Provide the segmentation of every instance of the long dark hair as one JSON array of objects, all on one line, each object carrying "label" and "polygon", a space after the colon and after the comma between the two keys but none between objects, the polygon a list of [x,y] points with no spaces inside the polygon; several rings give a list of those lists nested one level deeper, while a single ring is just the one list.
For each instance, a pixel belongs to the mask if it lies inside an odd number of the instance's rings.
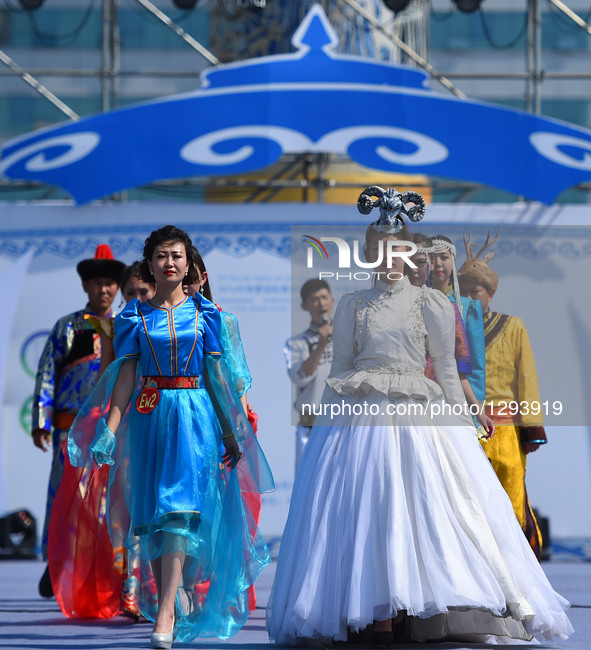
[{"label": "long dark hair", "polygon": [[[198,250],[194,246],[193,251],[193,260],[195,264],[201,275],[201,276],[205,273],[207,273],[206,267],[202,258]],[[205,283],[201,286],[200,292],[205,298],[212,302],[213,302],[212,294],[208,276],[208,278]]]},{"label": "long dark hair", "polygon": [[182,230],[171,225],[168,225],[152,232],[145,242],[143,254],[143,258],[140,264],[141,277],[144,282],[150,283],[154,283],[154,277],[150,271],[148,262],[151,261],[155,250],[157,246],[170,242],[174,243],[179,242],[184,245],[188,262],[189,263],[188,272],[183,281],[183,284],[193,284],[199,280],[199,274],[195,262],[195,254],[196,250],[188,234]]}]

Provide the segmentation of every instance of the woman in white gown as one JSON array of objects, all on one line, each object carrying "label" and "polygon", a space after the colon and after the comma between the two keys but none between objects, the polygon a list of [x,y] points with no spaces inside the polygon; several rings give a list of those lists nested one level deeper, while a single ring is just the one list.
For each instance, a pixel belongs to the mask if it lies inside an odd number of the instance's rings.
[{"label": "woman in white gown", "polygon": [[[471,417],[465,414],[443,418],[435,415],[443,397],[448,405],[465,404],[454,357],[455,322],[452,304],[441,292],[411,285],[406,277],[400,280],[401,262],[394,258],[391,273],[372,288],[343,296],[334,317],[334,360],[323,402],[328,414],[318,416],[297,473],[267,613],[268,634],[277,644],[292,645],[307,639],[346,641],[348,634],[374,624],[374,630],[391,631],[391,620],[405,611],[414,640],[453,639],[476,642],[509,643],[567,636],[573,631],[565,612],[569,604],[552,588],[523,535],[509,501],[481,447]],[[372,259],[380,238],[409,239],[406,228],[395,234],[378,233],[372,226],[368,230],[368,259]],[[438,384],[424,376],[426,350],[432,356]],[[344,415],[330,419],[330,407],[339,408]],[[382,633],[376,645],[387,646]]]}]

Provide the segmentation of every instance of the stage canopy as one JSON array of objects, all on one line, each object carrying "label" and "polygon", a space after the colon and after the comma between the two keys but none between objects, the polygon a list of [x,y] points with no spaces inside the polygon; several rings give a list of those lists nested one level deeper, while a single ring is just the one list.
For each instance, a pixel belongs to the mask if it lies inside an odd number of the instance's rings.
[{"label": "stage canopy", "polygon": [[35,180],[62,188],[81,204],[157,180],[203,176],[227,176],[259,170],[277,161],[284,154],[323,153],[346,155],[359,164],[381,171],[431,175],[481,183],[549,204],[568,187],[591,180],[591,130],[519,111],[433,92],[427,75],[415,68],[335,53],[337,38],[320,6],[315,4],[293,36],[294,54],[263,57],[217,67],[203,73],[201,89],[189,94],[168,97],[41,130],[5,143],[2,148],[1,174],[10,179]]}]

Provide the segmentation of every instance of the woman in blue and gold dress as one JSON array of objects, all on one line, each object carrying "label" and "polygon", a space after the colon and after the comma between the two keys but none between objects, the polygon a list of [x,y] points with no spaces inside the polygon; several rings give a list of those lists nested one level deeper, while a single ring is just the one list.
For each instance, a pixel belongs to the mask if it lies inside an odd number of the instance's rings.
[{"label": "woman in blue and gold dress", "polygon": [[[272,487],[272,476],[230,382],[220,338],[221,319],[219,310],[202,296],[187,297],[182,284],[194,282],[198,276],[192,260],[193,246],[186,233],[170,225],[153,232],[146,241],[142,273],[153,277],[158,287],[153,299],[143,303],[133,299],[115,321],[115,360],[95,392],[94,402],[103,412],[94,439],[89,445],[82,416],[74,425],[69,442],[69,451],[73,464],[110,464],[109,512],[111,536],[115,544],[134,534],[139,536],[141,561],[150,562],[158,589],[158,611],[141,611],[155,622],[151,643],[154,648],[170,648],[175,634],[183,642],[202,635],[226,638],[238,632],[248,616],[247,590],[269,559],[267,549],[241,498],[241,492]],[[207,593],[193,589],[199,582],[209,582]],[[86,410],[91,415],[92,404]]]}]

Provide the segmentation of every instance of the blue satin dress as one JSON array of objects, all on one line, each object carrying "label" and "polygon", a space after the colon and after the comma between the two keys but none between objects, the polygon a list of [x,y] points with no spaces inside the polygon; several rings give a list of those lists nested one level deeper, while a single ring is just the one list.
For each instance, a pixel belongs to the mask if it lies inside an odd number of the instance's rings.
[{"label": "blue satin dress", "polygon": [[[209,394],[203,386],[203,372],[204,354],[220,355],[220,313],[214,305],[203,303],[200,308],[194,300],[188,297],[171,309],[157,307],[148,302],[133,301],[116,319],[114,345],[117,358],[139,357],[143,376],[183,376],[198,377],[200,388],[182,389],[158,389],[159,402],[150,413],[140,413],[132,400],[129,417],[130,473],[129,482],[132,487],[130,513],[135,534],[148,536],[150,556],[160,555],[166,544],[189,544],[186,553],[193,555],[191,531],[212,521],[214,504],[207,499],[221,475],[220,459],[223,454],[221,444],[221,430]],[[184,540],[172,540],[156,533],[159,531],[180,535]]]},{"label": "blue satin dress", "polygon": [[[132,535],[139,536],[139,558],[147,574],[151,560],[176,551],[185,554],[183,577],[176,608],[178,641],[188,641],[198,636],[232,637],[247,620],[248,600],[246,591],[269,561],[268,550],[242,498],[242,492],[272,488],[272,476],[252,431],[245,433],[243,422],[247,420],[239,403],[236,383],[245,384],[228,343],[236,332],[229,331],[226,318],[214,304],[199,296],[188,297],[170,309],[133,299],[116,318],[114,346],[117,357],[95,389],[94,398],[85,410],[90,418],[97,405],[104,414],[119,370],[130,358],[138,359],[138,384],[116,434],[98,427],[96,437],[89,445],[84,434],[84,418],[74,423],[70,436],[69,451],[73,464],[85,464],[101,450],[102,462],[110,463],[109,513],[111,538],[115,546],[120,541],[131,546]],[[142,413],[137,407],[143,381],[151,376],[198,378],[199,388],[158,388],[158,401],[152,412]],[[230,421],[245,456],[231,472],[221,461],[224,451],[221,428],[209,391],[214,395],[225,416]],[[140,598],[140,611],[153,621],[156,614],[152,600]],[[208,389],[204,388],[204,372],[209,380]]]}]

